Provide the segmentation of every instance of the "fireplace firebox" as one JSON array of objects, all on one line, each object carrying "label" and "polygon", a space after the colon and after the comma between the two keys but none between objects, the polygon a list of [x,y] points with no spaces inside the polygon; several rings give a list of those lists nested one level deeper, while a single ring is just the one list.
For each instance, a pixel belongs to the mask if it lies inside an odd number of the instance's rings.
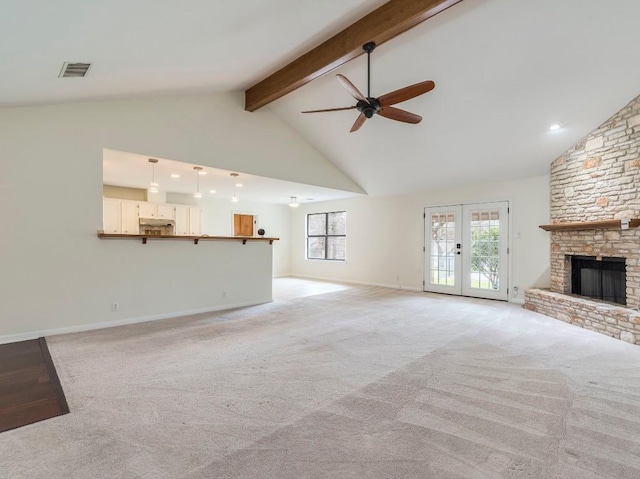
[{"label": "fireplace firebox", "polygon": [[573,255],[571,259],[571,293],[605,301],[626,305],[626,273],[625,258],[611,257],[603,257],[599,260],[594,256],[583,256]]}]

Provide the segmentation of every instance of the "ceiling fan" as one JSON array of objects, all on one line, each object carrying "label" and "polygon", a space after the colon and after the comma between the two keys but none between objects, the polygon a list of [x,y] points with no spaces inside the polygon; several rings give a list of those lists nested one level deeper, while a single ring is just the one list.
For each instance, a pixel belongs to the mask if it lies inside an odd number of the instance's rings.
[{"label": "ceiling fan", "polygon": [[376,46],[375,42],[370,42],[363,45],[363,49],[367,54],[367,98],[342,74],[336,74],[338,80],[357,102],[355,106],[305,111],[301,113],[327,112],[357,109],[360,113],[349,132],[355,132],[364,124],[366,120],[377,114],[390,119],[407,123],[417,124],[422,120],[421,116],[392,106],[431,91],[435,86],[434,81],[423,81],[391,92],[376,98],[371,96],[370,89],[370,75],[371,71],[370,56]]}]

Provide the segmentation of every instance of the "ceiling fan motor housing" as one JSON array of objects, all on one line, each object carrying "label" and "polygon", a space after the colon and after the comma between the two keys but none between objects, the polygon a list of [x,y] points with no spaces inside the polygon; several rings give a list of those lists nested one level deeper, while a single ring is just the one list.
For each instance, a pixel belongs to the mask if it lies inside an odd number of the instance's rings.
[{"label": "ceiling fan motor housing", "polygon": [[358,111],[365,115],[365,117],[370,118],[380,110],[380,103],[374,98],[368,97],[366,102],[361,100],[357,103],[356,107]]}]

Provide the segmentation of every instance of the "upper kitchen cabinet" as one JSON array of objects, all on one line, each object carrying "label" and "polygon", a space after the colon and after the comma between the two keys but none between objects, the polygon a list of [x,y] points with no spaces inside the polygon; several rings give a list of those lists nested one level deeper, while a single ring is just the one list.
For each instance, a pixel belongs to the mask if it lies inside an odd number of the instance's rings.
[{"label": "upper kitchen cabinet", "polygon": [[158,203],[157,206],[157,218],[161,219],[176,220],[176,208],[172,205],[168,204]]},{"label": "upper kitchen cabinet", "polygon": [[139,210],[139,218],[143,218],[154,219],[158,218],[158,204],[151,202],[138,202]]}]

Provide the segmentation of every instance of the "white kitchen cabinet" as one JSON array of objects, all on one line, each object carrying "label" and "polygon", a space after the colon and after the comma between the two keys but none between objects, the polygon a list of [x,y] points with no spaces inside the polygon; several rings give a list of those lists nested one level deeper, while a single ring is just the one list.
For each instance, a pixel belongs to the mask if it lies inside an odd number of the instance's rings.
[{"label": "white kitchen cabinet", "polygon": [[151,202],[138,202],[139,210],[139,218],[155,219],[158,218],[158,204]]},{"label": "white kitchen cabinet", "polygon": [[121,201],[117,199],[105,198],[103,200],[103,229],[104,233],[113,234],[121,234]]},{"label": "white kitchen cabinet", "polygon": [[139,234],[139,218],[138,214],[140,202],[127,200],[121,200],[121,234]]},{"label": "white kitchen cabinet", "polygon": [[175,235],[182,236],[190,236],[189,223],[189,205],[174,205],[175,211]]},{"label": "white kitchen cabinet", "polygon": [[201,221],[202,214],[201,209],[196,207],[190,206],[189,209],[189,230],[191,236],[199,236],[202,234]]},{"label": "white kitchen cabinet", "polygon": [[157,206],[157,218],[162,219],[175,220],[175,209],[174,205],[159,203]]},{"label": "white kitchen cabinet", "polygon": [[140,234],[140,219],[158,219],[176,222],[174,234],[180,236],[198,236],[202,234],[201,222],[202,212],[200,208],[186,205],[155,203],[109,198],[103,198],[103,232],[110,234]]}]

